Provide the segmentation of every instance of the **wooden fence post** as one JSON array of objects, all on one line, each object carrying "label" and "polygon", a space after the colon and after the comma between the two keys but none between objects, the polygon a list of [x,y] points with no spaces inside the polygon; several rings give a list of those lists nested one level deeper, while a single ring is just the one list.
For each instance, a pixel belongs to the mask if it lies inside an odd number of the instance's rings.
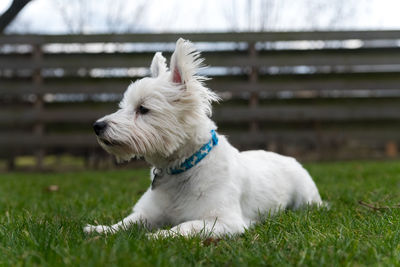
[{"label": "wooden fence post", "polygon": [[398,147],[396,142],[394,141],[387,141],[385,145],[385,152],[386,156],[390,158],[394,158],[398,156]]},{"label": "wooden fence post", "polygon": [[10,153],[7,158],[7,171],[14,171],[15,169],[15,157],[13,153]]},{"label": "wooden fence post", "polygon": [[[249,82],[250,86],[253,85],[258,82],[258,67],[251,64],[251,68],[249,74]],[[258,107],[259,101],[259,96],[258,92],[251,92],[249,99],[249,105],[250,109],[253,109]],[[248,43],[249,55],[250,61],[251,61],[256,59],[258,54],[255,46],[255,42],[250,42],[252,43]],[[259,131],[259,123],[255,120],[251,120],[250,123],[250,132],[254,133]]]},{"label": "wooden fence post", "polygon": [[[42,142],[44,131],[44,124],[41,116],[44,106],[44,101],[42,93],[41,94],[40,89],[43,83],[43,78],[41,68],[41,63],[43,59],[43,55],[42,46],[39,44],[33,44],[33,49],[32,53],[33,61],[38,65],[33,71],[32,78],[35,91],[35,95],[36,99],[34,100],[33,107],[34,111],[39,115],[33,127],[33,132],[36,137]],[[36,168],[40,170],[43,168],[43,161],[45,153],[44,149],[41,143],[35,147],[36,151],[35,152],[36,164]]]}]

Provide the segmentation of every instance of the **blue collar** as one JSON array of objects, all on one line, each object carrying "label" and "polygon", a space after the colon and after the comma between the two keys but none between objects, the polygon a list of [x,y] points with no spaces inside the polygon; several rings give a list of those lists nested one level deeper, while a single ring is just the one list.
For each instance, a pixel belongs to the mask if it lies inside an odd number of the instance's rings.
[{"label": "blue collar", "polygon": [[198,151],[184,161],[180,166],[176,168],[172,168],[168,169],[167,173],[172,174],[179,174],[186,171],[190,169],[196,165],[204,158],[209,154],[213,147],[217,145],[218,143],[218,138],[216,134],[215,130],[211,130],[211,134],[212,136],[208,143],[204,144]]},{"label": "blue collar", "polygon": [[[212,136],[208,143],[204,144],[199,150],[190,157],[185,160],[179,167],[166,169],[166,173],[172,175],[179,174],[184,172],[190,169],[196,165],[204,158],[209,154],[213,147],[217,145],[218,143],[218,138],[216,133],[215,130],[211,130],[211,134]],[[154,175],[151,187],[152,190],[156,187],[159,180],[163,177],[164,173],[162,169],[154,168],[153,171],[153,175]]]}]

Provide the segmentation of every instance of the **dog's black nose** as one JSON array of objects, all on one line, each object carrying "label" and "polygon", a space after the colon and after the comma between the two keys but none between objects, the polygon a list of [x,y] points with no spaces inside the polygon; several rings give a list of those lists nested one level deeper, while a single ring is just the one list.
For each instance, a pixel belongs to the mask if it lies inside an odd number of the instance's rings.
[{"label": "dog's black nose", "polygon": [[93,124],[93,128],[97,136],[101,135],[103,133],[107,126],[107,123],[104,121],[98,121]]}]

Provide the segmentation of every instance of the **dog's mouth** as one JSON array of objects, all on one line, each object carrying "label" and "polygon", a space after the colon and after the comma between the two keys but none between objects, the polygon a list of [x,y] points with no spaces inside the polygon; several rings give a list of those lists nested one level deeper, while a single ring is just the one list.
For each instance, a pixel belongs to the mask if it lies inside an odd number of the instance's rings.
[{"label": "dog's mouth", "polygon": [[102,143],[108,146],[121,146],[122,144],[122,143],[115,140],[110,140],[102,138],[99,137],[98,140]]},{"label": "dog's mouth", "polygon": [[102,148],[109,153],[115,156],[118,163],[125,162],[123,161],[128,161],[133,157],[135,156],[130,150],[126,143],[122,142],[122,141],[106,139],[101,137],[97,137],[99,143]]}]

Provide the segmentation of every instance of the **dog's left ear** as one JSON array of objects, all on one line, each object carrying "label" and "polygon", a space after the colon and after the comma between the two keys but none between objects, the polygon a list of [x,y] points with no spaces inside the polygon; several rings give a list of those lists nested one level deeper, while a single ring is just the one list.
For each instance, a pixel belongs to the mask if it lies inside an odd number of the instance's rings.
[{"label": "dog's left ear", "polygon": [[154,78],[159,76],[159,75],[164,73],[168,71],[167,70],[166,59],[163,57],[161,52],[157,52],[154,56],[150,67],[151,76]]},{"label": "dog's left ear", "polygon": [[181,38],[176,42],[176,48],[171,58],[170,68],[171,72],[170,80],[174,83],[179,84],[186,84],[192,80],[196,78],[195,74],[201,66],[203,61],[200,57],[200,53],[194,49],[194,45],[190,42]]}]

